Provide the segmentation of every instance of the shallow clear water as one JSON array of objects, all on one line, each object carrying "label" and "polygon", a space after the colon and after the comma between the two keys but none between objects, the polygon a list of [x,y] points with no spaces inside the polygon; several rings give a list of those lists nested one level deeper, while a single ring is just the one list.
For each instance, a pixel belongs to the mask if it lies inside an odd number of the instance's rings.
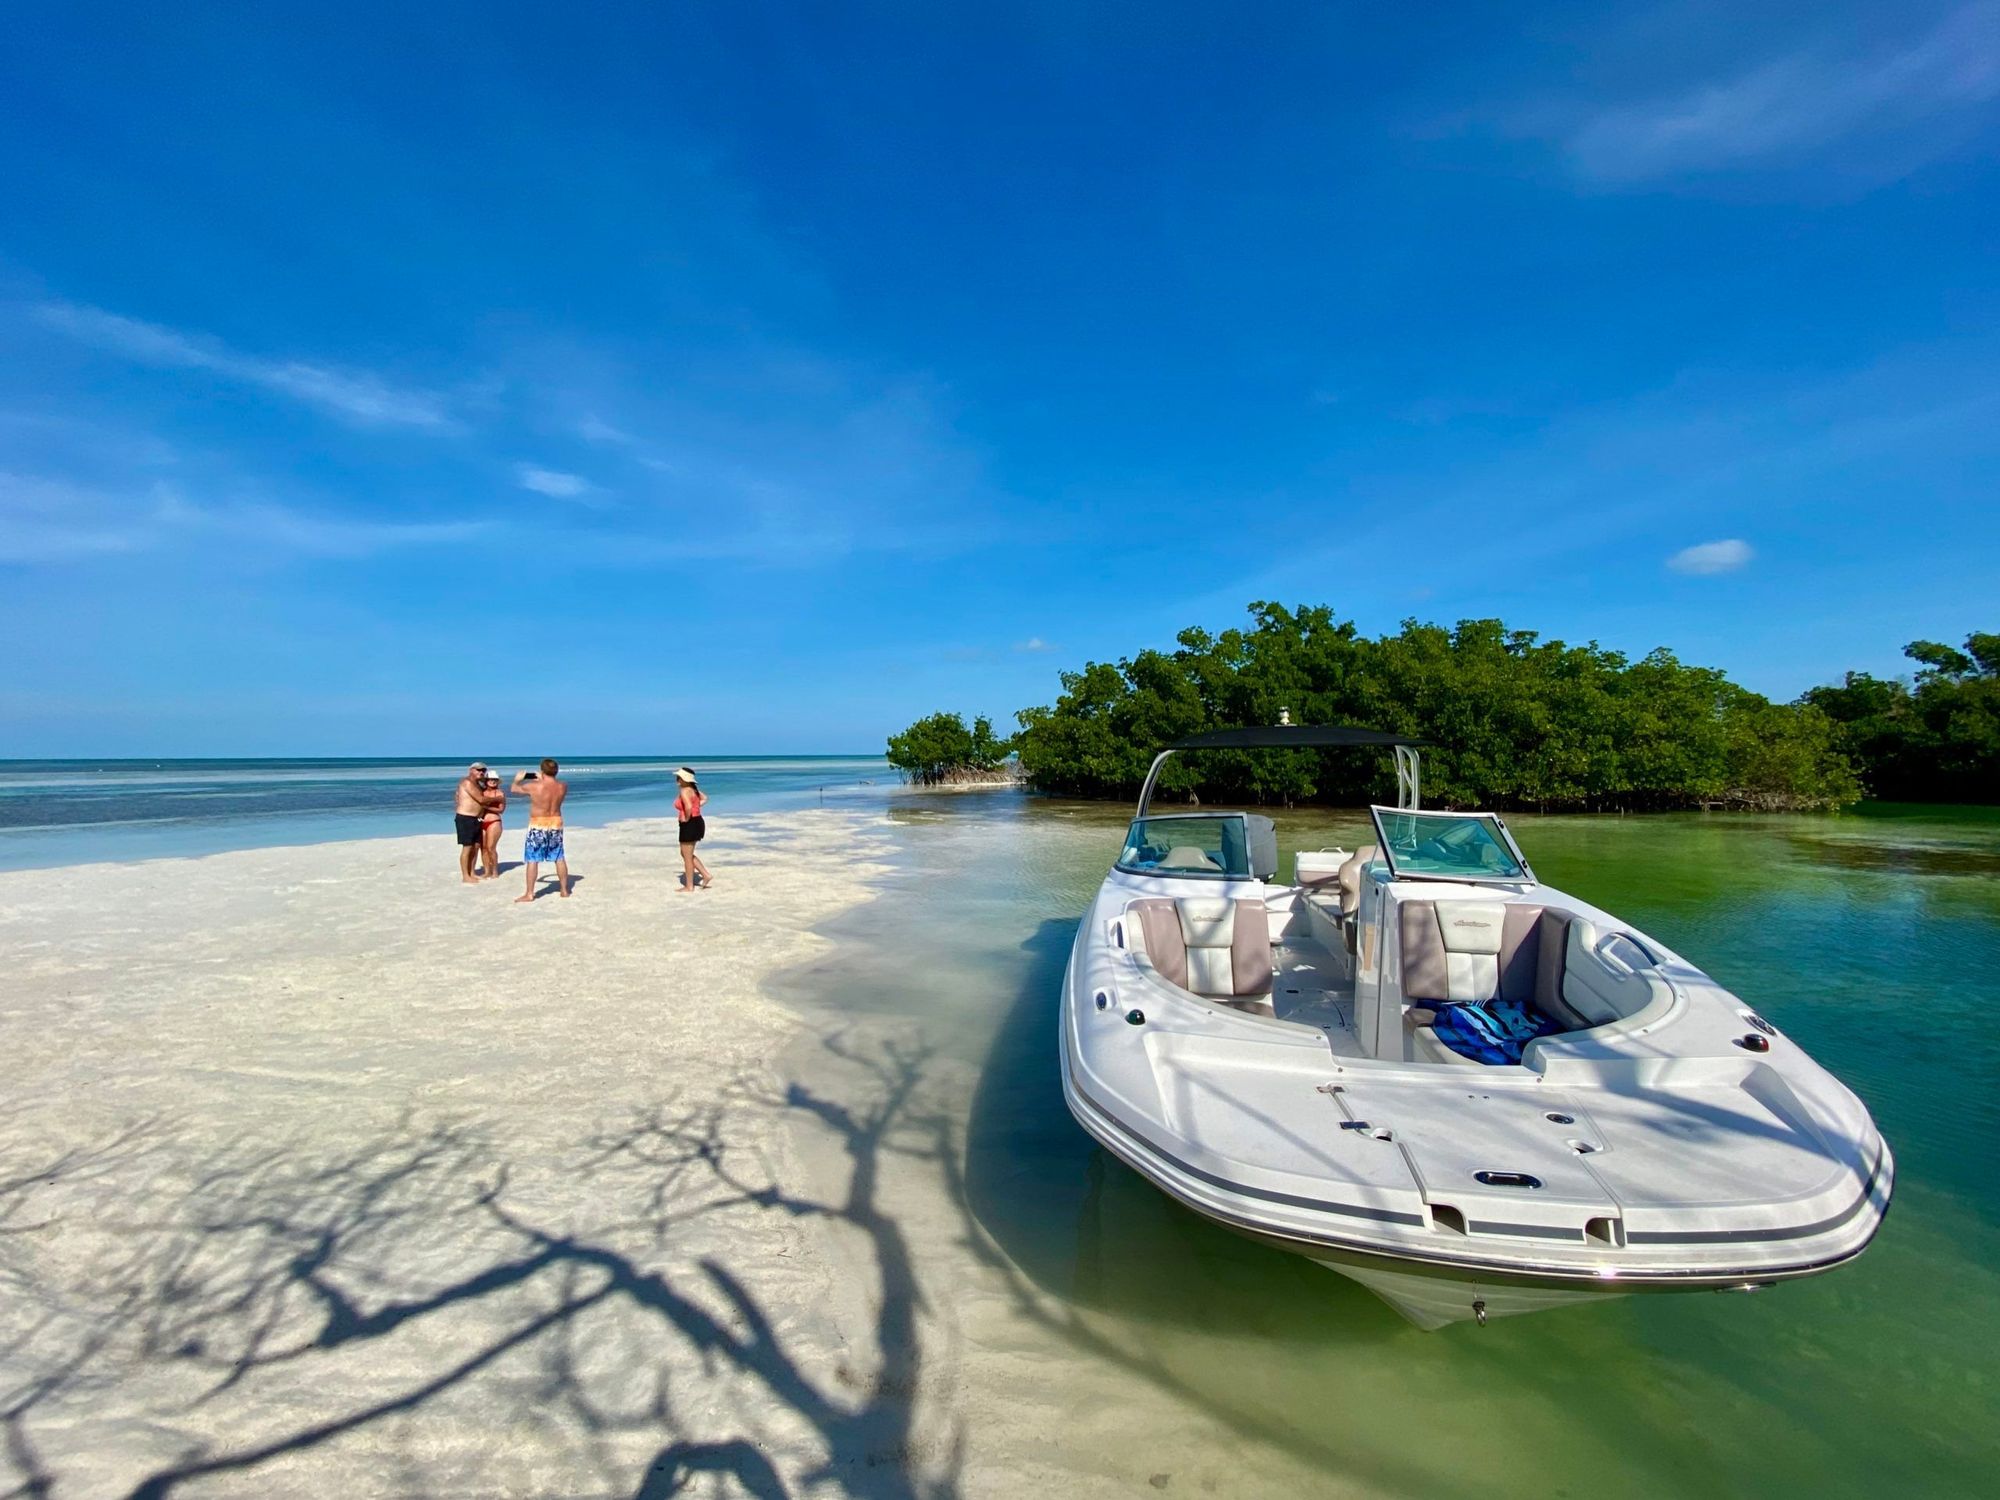
[{"label": "shallow clear water", "polygon": [[[454,788],[468,761],[435,758],[114,761],[0,761],[0,871],[109,860],[200,855],[231,850],[427,832],[450,833]],[[884,759],[864,756],[700,757],[695,767],[718,813],[773,810],[822,800],[879,797],[898,781]],[[562,767],[571,788],[565,815],[574,826],[591,826],[621,818],[666,815],[674,795],[673,758],[579,757]],[[534,766],[532,758],[486,757],[496,773],[511,781],[512,770]],[[509,825],[523,826],[516,798]]]},{"label": "shallow clear water", "polygon": [[[2000,1457],[1993,1402],[2000,1380],[2000,1236],[1992,1166],[2000,1143],[2000,1059],[1991,1022],[2000,990],[2000,815],[1988,810],[1879,808],[1841,817],[1516,818],[1512,826],[1540,876],[1652,931],[1748,999],[1863,1095],[1899,1156],[1896,1208],[1862,1260],[1826,1276],[1757,1295],[1648,1296],[1429,1334],[1417,1332],[1361,1288],[1305,1261],[1253,1245],[1196,1219],[1100,1152],[1068,1118],[1054,1054],[1056,994],[1076,921],[1114,856],[1126,814],[1118,808],[970,794],[947,802],[893,799],[890,813],[905,863],[886,897],[840,920],[836,956],[795,979],[787,997],[814,1013],[908,1030],[978,1071],[961,1101],[967,1210],[1024,1276],[1089,1317],[1095,1336],[1064,1351],[1060,1376],[1082,1401],[1115,1400],[1123,1382],[1144,1381],[1225,1424],[1248,1450],[1279,1453],[1344,1489],[1391,1493],[1518,1495],[1948,1494],[1985,1489]],[[1309,812],[1280,819],[1285,869],[1293,849],[1362,840],[1362,817]],[[1123,1433],[1134,1475],[1165,1437],[1135,1406]]]}]

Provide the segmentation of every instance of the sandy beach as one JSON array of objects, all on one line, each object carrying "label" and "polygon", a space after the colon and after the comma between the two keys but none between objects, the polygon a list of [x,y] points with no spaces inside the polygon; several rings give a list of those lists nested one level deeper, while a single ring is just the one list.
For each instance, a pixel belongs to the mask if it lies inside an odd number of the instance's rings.
[{"label": "sandy beach", "polygon": [[716,846],[717,890],[676,894],[671,824],[634,822],[572,835],[576,896],[517,907],[518,873],[474,889],[457,884],[443,838],[393,839],[0,876],[0,945],[12,958],[0,1023],[9,1089],[0,1116],[0,1377],[8,1463],[25,1493],[613,1494],[715,1468],[756,1475],[859,1463],[900,1435],[839,1385],[843,1345],[811,1203],[769,1212],[774,1185],[795,1185],[773,1063],[798,1024],[762,992],[764,978],[812,959],[814,923],[866,897],[878,847],[863,815],[807,813],[738,823]]}]

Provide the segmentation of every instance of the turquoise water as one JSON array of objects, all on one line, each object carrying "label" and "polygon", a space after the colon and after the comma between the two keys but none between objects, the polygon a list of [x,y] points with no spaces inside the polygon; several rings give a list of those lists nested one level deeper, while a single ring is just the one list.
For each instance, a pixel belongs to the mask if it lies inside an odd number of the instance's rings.
[{"label": "turquoise water", "polygon": [[[1415,1331],[1364,1290],[1302,1260],[1255,1246],[1192,1217],[1096,1149],[1067,1116],[1054,1060],[1056,992],[1076,921],[1116,851],[1124,809],[989,796],[891,804],[903,865],[885,898],[839,921],[840,948],[786,996],[816,1015],[870,1021],[978,1070],[958,1101],[966,1212],[1018,1273],[1075,1314],[1059,1377],[1090,1401],[1143,1387],[1226,1425],[1249,1458],[1276,1458],[1345,1491],[1438,1495],[1945,1495],[1989,1488],[2000,1457],[2000,1222],[1992,1168],[2000,1142],[2000,1065],[1991,1018],[2000,1002],[2000,819],[1990,810],[1880,808],[1840,817],[1517,818],[1512,825],[1539,875],[1653,931],[1753,1002],[1865,1098],[1900,1158],[1895,1210],[1862,1260],[1822,1278],[1757,1294],[1639,1298],[1428,1334]],[[1280,820],[1286,869],[1293,849],[1362,839],[1360,817],[1311,812]],[[1139,1480],[1171,1431],[1133,1400],[1126,1465]]]},{"label": "turquoise water", "polygon": [[[0,761],[0,870],[111,860],[210,854],[232,849],[310,844],[342,839],[450,831],[454,786],[470,760],[429,758],[104,761]],[[875,756],[577,757],[562,764],[572,789],[565,813],[571,823],[586,827],[622,818],[664,815],[674,794],[673,768],[690,759],[719,814],[810,805],[828,798],[878,798],[898,781],[884,759]],[[484,756],[503,778],[540,758]]]}]

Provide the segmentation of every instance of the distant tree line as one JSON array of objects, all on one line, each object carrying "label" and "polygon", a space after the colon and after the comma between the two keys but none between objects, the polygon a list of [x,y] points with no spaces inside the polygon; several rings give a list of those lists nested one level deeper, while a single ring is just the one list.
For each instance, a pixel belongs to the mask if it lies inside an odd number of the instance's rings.
[{"label": "distant tree line", "polygon": [[1838,727],[1837,743],[1860,770],[1869,795],[1889,800],[1977,803],[2000,802],[2000,634],[1974,633],[1965,638],[1963,651],[1931,641],[1911,642],[1904,654],[1919,665],[1914,683],[1849,671],[1840,684],[1812,688],[1800,701],[1823,712]]},{"label": "distant tree line", "polygon": [[[1370,638],[1327,608],[1254,604],[1250,630],[1182,631],[1177,647],[1063,673],[1056,703],[1019,712],[1020,733],[1002,741],[981,718],[969,732],[957,715],[935,714],[889,740],[889,758],[915,780],[941,780],[997,765],[1012,750],[1028,783],[1048,792],[1087,797],[1135,796],[1158,747],[1206,729],[1276,723],[1285,709],[1295,724],[1347,723],[1427,740],[1422,768],[1425,804],[1535,810],[1830,809],[1867,795],[1908,800],[2000,801],[2000,636],[1972,635],[1964,652],[1922,641],[1907,650],[1922,667],[1913,685],[1850,672],[1842,685],[1814,688],[1794,703],[1776,703],[1660,648],[1636,660],[1593,644],[1574,646],[1478,619],[1447,628],[1407,620],[1396,633]],[[1167,763],[1158,795],[1193,800],[1353,805],[1394,799],[1394,769],[1381,751],[1302,751],[1189,753]]]}]

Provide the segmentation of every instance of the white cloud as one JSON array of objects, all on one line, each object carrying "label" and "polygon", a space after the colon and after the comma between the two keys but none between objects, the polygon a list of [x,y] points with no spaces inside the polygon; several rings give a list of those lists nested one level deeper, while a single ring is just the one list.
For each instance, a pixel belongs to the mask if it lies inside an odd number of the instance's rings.
[{"label": "white cloud", "polygon": [[1016,644],[1014,648],[1017,652],[1038,653],[1047,652],[1055,649],[1052,645],[1039,636],[1034,636]]},{"label": "white cloud", "polygon": [[0,472],[0,564],[58,563],[157,550],[196,536],[218,539],[244,551],[317,558],[359,558],[411,547],[466,545],[492,532],[492,524],[479,521],[388,521],[343,515],[270,501],[197,505],[164,484],[136,490],[101,488],[38,476]]},{"label": "white cloud", "polygon": [[383,522],[312,512],[278,504],[258,504],[198,511],[190,523],[223,532],[251,544],[262,544],[293,555],[327,558],[361,558],[404,548],[453,545],[471,541],[492,530],[485,522]]},{"label": "white cloud", "polygon": [[1586,176],[1615,182],[1746,166],[1806,150],[1864,131],[1901,128],[2000,98],[2000,0],[1975,0],[1952,13],[1919,38],[1893,50],[1839,57],[1808,49],[1683,93],[1614,106],[1571,126],[1565,144],[1573,164]]},{"label": "white cloud", "polygon": [[366,372],[345,371],[294,360],[276,360],[240,353],[216,340],[125,317],[96,308],[60,302],[44,302],[32,309],[39,320],[84,344],[116,353],[146,365],[204,370],[282,395],[349,421],[365,424],[443,428],[452,425],[444,398],[435,393],[393,386]]},{"label": "white cloud", "polygon": [[1739,570],[1753,560],[1755,553],[1750,544],[1740,539],[1725,539],[1689,546],[1667,558],[1666,565],[1671,571],[1696,576],[1710,576]]},{"label": "white cloud", "polygon": [[523,464],[516,469],[518,482],[525,489],[552,498],[575,500],[584,498],[596,488],[581,476]]},{"label": "white cloud", "polygon": [[85,486],[18,473],[0,472],[0,563],[21,564],[63,562],[145,550],[155,539],[149,526],[109,496]]}]

